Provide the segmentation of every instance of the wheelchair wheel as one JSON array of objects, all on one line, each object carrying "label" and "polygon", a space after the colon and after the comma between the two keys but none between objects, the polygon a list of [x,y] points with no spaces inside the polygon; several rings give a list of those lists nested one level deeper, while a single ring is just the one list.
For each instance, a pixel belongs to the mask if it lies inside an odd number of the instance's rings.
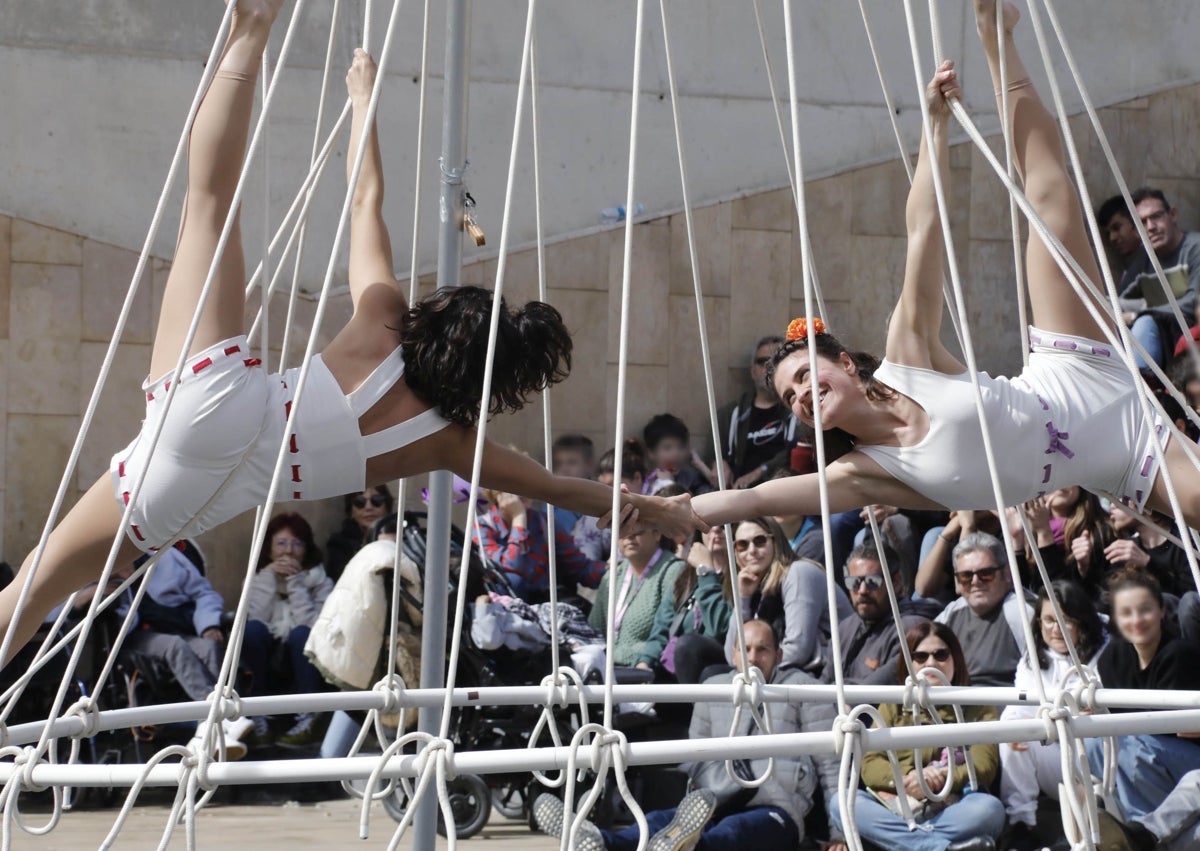
[{"label": "wheelchair wheel", "polygon": [[[492,803],[490,790],[483,778],[477,775],[461,775],[447,783],[447,790],[456,827],[456,838],[467,839],[478,833],[487,824]],[[407,796],[399,786],[394,793],[382,800],[385,810],[397,823],[403,819],[409,803]],[[443,837],[447,836],[446,826],[439,807],[437,833]],[[436,794],[433,789],[429,789],[426,794]]]},{"label": "wheelchair wheel", "polygon": [[525,783],[521,781],[509,781],[498,786],[492,790],[492,804],[501,815],[510,820],[520,820],[526,817],[527,809],[527,803],[525,797]]}]

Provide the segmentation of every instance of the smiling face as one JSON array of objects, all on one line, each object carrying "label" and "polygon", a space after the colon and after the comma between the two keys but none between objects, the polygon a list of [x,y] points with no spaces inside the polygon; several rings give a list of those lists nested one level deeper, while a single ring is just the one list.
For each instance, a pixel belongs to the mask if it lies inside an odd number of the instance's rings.
[{"label": "smiling face", "polygon": [[767,575],[775,556],[774,542],[768,531],[752,522],[742,522],[737,528],[734,535],[734,542],[739,572],[751,575],[761,582]]},{"label": "smiling face", "polygon": [[988,615],[1002,603],[1008,592],[1008,584],[1006,572],[998,565],[991,552],[987,550],[972,550],[961,554],[957,560],[954,571],[958,590],[974,613],[982,617]]},{"label": "smiling face", "polygon": [[810,356],[808,350],[802,348],[786,356],[776,367],[774,375],[775,388],[784,404],[802,422],[810,426],[814,425],[814,407],[820,404],[823,429],[834,428],[844,416],[848,407],[863,396],[862,385],[857,379],[852,360],[844,353],[835,361],[818,355],[815,381],[810,374]]},{"label": "smiling face", "polygon": [[1136,647],[1147,646],[1155,646],[1161,641],[1162,631],[1163,609],[1153,595],[1148,589],[1139,587],[1127,587],[1120,589],[1113,594],[1111,604],[1113,615],[1120,633],[1128,642]]},{"label": "smiling face", "polygon": [[1120,257],[1124,257],[1137,250],[1140,245],[1140,237],[1132,220],[1122,213],[1115,213],[1110,219],[1105,228],[1105,239],[1114,252]]},{"label": "smiling face", "polygon": [[[1047,600],[1042,603],[1039,619],[1042,636],[1049,648],[1060,654],[1067,655],[1068,647],[1062,631],[1055,616],[1052,604]],[[1077,625],[1070,618],[1066,619],[1067,632],[1072,644],[1078,645],[1079,633]]]}]

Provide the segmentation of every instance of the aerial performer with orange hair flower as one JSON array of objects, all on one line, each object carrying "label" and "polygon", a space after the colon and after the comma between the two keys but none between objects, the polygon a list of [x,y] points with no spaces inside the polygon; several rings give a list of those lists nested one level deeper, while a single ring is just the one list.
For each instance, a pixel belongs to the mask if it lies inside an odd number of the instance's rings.
[{"label": "aerial performer with orange hair flower", "polygon": [[[824,431],[843,433],[853,448],[826,465],[831,512],[877,503],[914,508],[978,509],[996,507],[970,372],[941,344],[944,245],[934,189],[932,147],[944,182],[948,183],[950,101],[961,94],[953,63],[944,62],[925,90],[933,132],[923,140],[906,210],[908,246],[903,288],[889,324],[884,360],[846,349],[816,320],[811,330],[804,319],[794,321],[767,377],[798,419],[812,426],[818,406]],[[1159,441],[1188,525],[1200,528],[1200,479],[1179,438],[1142,416],[1138,384],[1083,305],[1040,237],[1030,234],[1025,257],[1033,319],[1029,364],[1017,378],[979,376],[985,417],[991,432],[1004,504],[1015,505],[1061,487],[1075,485],[1114,496],[1134,508],[1172,512],[1154,444]],[[1007,115],[1025,194],[1043,221],[1093,282],[1101,280],[1056,123],[1039,98],[1018,55],[1011,32],[1020,18],[1015,5],[1004,4],[1004,37],[998,39],[996,0],[975,0],[977,25],[999,101],[1001,43],[1008,69]],[[761,515],[820,514],[817,473],[759,484],[754,489],[701,495],[692,501],[697,514],[710,524]],[[816,349],[816,374],[810,370],[810,345]]]}]

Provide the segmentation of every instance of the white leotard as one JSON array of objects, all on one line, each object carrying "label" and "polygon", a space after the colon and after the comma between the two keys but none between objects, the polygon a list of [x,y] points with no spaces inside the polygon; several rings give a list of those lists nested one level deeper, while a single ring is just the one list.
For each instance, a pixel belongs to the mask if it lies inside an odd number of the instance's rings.
[{"label": "white leotard", "polygon": [[[1005,505],[1015,505],[1046,492],[1074,484],[1124,500],[1142,509],[1157,471],[1151,441],[1157,437],[1165,446],[1169,435],[1159,421],[1151,424],[1143,420],[1135,383],[1107,345],[1080,337],[1048,333],[1031,327],[1031,357],[1028,365],[1017,378],[980,376],[984,412],[989,426]],[[884,361],[874,377],[920,405],[929,415],[929,431],[923,440],[911,447],[861,446],[857,449],[880,464],[890,475],[932,500],[950,509],[983,509],[996,507],[969,373],[954,375]]]},{"label": "white leotard", "polygon": [[[118,503],[124,508],[140,470],[149,468],[126,534],[143,550],[152,551],[175,537],[197,535],[265,501],[278,456],[300,369],[269,375],[252,356],[244,335],[215,345],[188,360],[158,445],[150,452],[150,441],[170,385],[166,379],[146,383],[146,416],[138,437],[112,459],[110,470]],[[404,375],[404,362],[398,347],[351,394],[344,394],[319,354],[312,360],[304,395],[288,440],[284,474],[277,496],[283,500],[313,500],[364,490],[367,459],[409,445],[444,428],[448,423],[433,409],[376,433],[362,436],[358,421]]]}]

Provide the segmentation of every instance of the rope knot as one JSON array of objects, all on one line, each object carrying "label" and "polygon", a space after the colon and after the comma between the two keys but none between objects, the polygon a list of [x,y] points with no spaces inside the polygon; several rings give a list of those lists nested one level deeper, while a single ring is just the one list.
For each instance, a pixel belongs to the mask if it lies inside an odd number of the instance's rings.
[{"label": "rope knot", "polygon": [[846,746],[847,738],[855,741],[851,744],[859,742],[867,726],[856,716],[843,714],[836,717],[833,726],[835,753],[842,753]]},{"label": "rope knot", "polygon": [[14,766],[20,769],[19,774],[21,788],[37,793],[44,791],[50,787],[35,783],[33,779],[33,769],[46,761],[36,747],[31,745],[23,747],[14,757]]},{"label": "rope knot", "polygon": [[386,714],[396,714],[403,706],[403,700],[406,686],[401,676],[397,673],[393,672],[382,679],[374,685],[373,690],[382,695],[384,701],[381,711]]},{"label": "rope knot", "polygon": [[219,690],[215,689],[209,698],[215,706],[217,720],[234,720],[243,716],[240,696],[232,686],[227,685]]},{"label": "rope knot", "polygon": [[[82,726],[80,732],[74,735],[73,739],[92,738],[98,732],[100,721],[100,710],[94,697],[83,696],[63,712],[63,717],[75,716],[79,718]],[[3,733],[7,736],[7,727]]]}]

